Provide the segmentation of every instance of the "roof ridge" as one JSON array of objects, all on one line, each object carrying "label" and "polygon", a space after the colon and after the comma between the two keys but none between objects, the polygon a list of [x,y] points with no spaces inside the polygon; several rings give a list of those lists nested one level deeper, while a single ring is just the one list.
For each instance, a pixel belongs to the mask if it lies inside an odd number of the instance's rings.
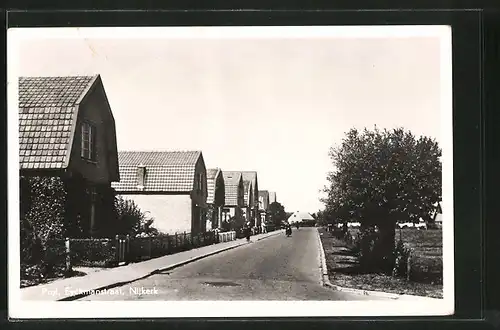
[{"label": "roof ridge", "polygon": [[203,151],[199,150],[121,150],[117,151],[120,153],[122,152],[137,153],[141,152],[154,153],[168,153],[183,152],[187,152],[200,153]]},{"label": "roof ridge", "polygon": [[21,80],[34,80],[51,79],[72,78],[97,78],[101,74],[97,73],[96,74],[92,74],[72,75],[66,75],[46,76],[18,76],[18,81]]}]

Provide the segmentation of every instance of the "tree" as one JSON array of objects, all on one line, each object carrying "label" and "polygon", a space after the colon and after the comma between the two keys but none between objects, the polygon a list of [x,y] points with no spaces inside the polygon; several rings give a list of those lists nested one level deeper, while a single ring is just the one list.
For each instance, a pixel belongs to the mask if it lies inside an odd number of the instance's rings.
[{"label": "tree", "polygon": [[330,156],[335,170],[328,174],[329,185],[325,188],[328,196],[324,201],[327,210],[335,216],[338,222],[359,221],[363,230],[377,227],[379,231],[378,244],[384,270],[392,267],[396,221],[408,221],[417,222],[421,218],[429,220],[435,203],[441,200],[441,150],[435,140],[428,137],[415,137],[412,133],[401,128],[391,130],[380,130],[376,128],[371,131],[365,129],[361,132],[353,128],[347,133],[340,146],[330,148]]},{"label": "tree", "polygon": [[139,235],[142,236],[154,236],[158,234],[158,230],[153,227],[154,219],[146,216],[148,212],[143,212],[133,200],[124,198],[118,195],[115,199],[116,232],[116,234],[124,235],[128,234],[134,237]]},{"label": "tree", "polygon": [[269,214],[271,223],[274,224],[275,228],[277,228],[281,227],[281,223],[286,219],[286,213],[284,207],[278,202],[274,202],[269,205]]}]

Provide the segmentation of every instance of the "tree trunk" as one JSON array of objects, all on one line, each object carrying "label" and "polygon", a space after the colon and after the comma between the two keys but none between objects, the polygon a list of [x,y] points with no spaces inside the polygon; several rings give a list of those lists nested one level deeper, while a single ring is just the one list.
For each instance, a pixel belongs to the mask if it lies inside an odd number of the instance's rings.
[{"label": "tree trunk", "polygon": [[377,256],[380,268],[383,272],[390,274],[392,271],[394,264],[395,235],[395,227],[389,224],[378,225],[379,229],[379,240],[377,244]]}]

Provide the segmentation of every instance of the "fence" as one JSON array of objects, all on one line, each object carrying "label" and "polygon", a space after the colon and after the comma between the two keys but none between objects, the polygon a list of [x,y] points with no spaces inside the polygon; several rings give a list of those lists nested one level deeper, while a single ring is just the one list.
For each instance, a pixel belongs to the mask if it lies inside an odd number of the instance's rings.
[{"label": "fence", "polygon": [[[442,246],[442,241],[441,234],[432,230],[420,231],[409,229],[400,231],[399,241],[396,237],[395,246],[395,262],[392,274],[394,276],[403,277],[408,281],[412,281],[416,282],[442,284],[443,269]],[[346,244],[354,253],[360,252],[362,238],[359,236],[359,232],[350,230],[342,237]]]},{"label": "fence", "polygon": [[141,261],[208,245],[232,241],[236,239],[236,231],[219,233],[212,231],[193,235],[190,233],[178,233],[170,235],[164,235],[153,237],[137,237],[121,236],[117,235],[114,239],[66,239],[65,244],[65,253],[58,253],[59,259],[65,258],[66,267],[67,271],[76,266],[99,267],[111,267],[126,263]]}]

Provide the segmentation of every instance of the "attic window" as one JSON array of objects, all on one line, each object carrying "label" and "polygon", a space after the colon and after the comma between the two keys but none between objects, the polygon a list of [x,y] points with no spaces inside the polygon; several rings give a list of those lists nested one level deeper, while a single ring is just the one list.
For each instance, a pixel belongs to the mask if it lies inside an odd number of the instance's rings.
[{"label": "attic window", "polygon": [[137,169],[137,183],[138,189],[144,189],[145,183],[146,170],[145,166],[141,165],[139,165]]},{"label": "attic window", "polygon": [[82,122],[81,139],[81,157],[87,160],[96,161],[95,134],[96,130],[94,126],[87,122]]}]

